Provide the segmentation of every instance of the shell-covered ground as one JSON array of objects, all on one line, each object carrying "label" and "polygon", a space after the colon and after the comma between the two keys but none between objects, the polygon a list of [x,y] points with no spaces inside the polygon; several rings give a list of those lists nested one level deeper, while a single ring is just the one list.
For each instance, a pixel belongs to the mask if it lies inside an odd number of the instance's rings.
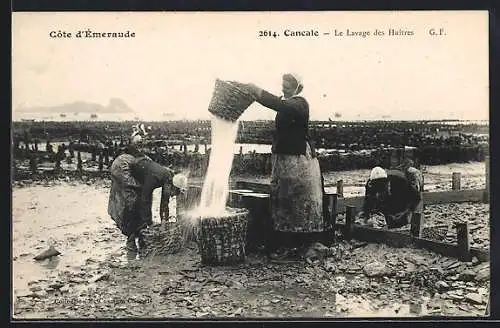
[{"label": "shell-covered ground", "polygon": [[[476,258],[468,264],[423,250],[357,242],[339,242],[331,248],[318,245],[305,262],[276,265],[260,255],[249,255],[245,264],[229,267],[205,267],[200,264],[200,256],[193,244],[178,253],[155,259],[138,259],[124,250],[124,239],[107,214],[108,181],[84,178],[82,182],[66,179],[47,181],[15,182],[13,188],[12,248],[13,278],[13,314],[15,318],[159,318],[267,317],[418,316],[426,315],[439,316],[480,316],[485,314],[489,292],[489,263],[479,263]],[[447,224],[455,218],[468,220],[473,244],[487,248],[489,241],[489,207],[485,204],[466,203],[425,206],[425,224]],[[426,174],[426,185],[442,190],[451,189],[451,171],[463,171],[463,188],[484,188],[484,165],[473,163],[431,170]],[[364,181],[365,171],[355,173],[336,173],[332,181],[342,177],[348,191],[351,181]],[[63,254],[53,258],[37,262],[32,258],[46,249],[52,245]],[[154,220],[158,221],[158,193],[154,193]]]}]

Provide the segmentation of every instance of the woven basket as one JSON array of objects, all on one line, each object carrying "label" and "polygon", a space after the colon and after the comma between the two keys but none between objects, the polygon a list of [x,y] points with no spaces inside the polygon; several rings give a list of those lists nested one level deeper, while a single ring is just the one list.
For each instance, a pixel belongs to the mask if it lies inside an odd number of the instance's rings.
[{"label": "woven basket", "polygon": [[247,90],[244,84],[232,81],[224,81],[217,79],[215,83],[215,86],[208,110],[217,117],[230,121],[235,122],[250,105],[255,101],[255,97]]},{"label": "woven basket", "polygon": [[198,244],[201,256],[201,263],[208,265],[224,265],[241,263],[245,261],[246,255],[246,244],[247,224],[248,210],[244,209],[230,209],[234,214],[222,217],[205,217],[199,219]]},{"label": "woven basket", "polygon": [[163,222],[160,224],[153,225],[142,231],[142,238],[143,244],[139,251],[141,256],[162,256],[179,252],[183,245],[182,234],[179,224],[175,222]]},{"label": "woven basket", "polygon": [[436,225],[434,226],[424,227],[421,234],[421,238],[431,240],[441,241],[445,239],[448,232],[448,225]]}]

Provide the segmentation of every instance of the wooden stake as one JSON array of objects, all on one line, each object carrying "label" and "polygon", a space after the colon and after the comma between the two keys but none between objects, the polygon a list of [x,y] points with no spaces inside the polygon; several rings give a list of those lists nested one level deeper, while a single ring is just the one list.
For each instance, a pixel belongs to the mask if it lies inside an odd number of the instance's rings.
[{"label": "wooden stake", "polygon": [[77,170],[80,172],[84,171],[83,170],[83,164],[81,156],[81,152],[79,151],[78,150],[77,157]]},{"label": "wooden stake", "polygon": [[342,180],[338,180],[336,185],[337,193],[338,197],[344,197],[343,192],[343,180],[341,179]]},{"label": "wooden stake", "polygon": [[419,212],[415,212],[412,214],[411,221],[411,226],[410,230],[413,237],[420,238],[421,236],[423,224],[422,223],[422,214]]},{"label": "wooden stake", "polygon": [[30,157],[30,162],[29,160],[31,172],[32,174],[36,174],[37,172],[37,160],[35,154],[31,154]]},{"label": "wooden stake", "polygon": [[324,235],[325,242],[328,246],[333,243],[335,239],[336,207],[337,200],[338,194],[323,194],[323,208],[324,230]]},{"label": "wooden stake", "polygon": [[110,164],[110,160],[109,155],[110,149],[108,148],[107,147],[104,151],[104,166],[105,164],[108,168]]},{"label": "wooden stake", "polygon": [[346,206],[346,216],[345,214],[346,222],[346,232],[345,230],[346,239],[351,239],[354,229],[354,221],[356,213],[356,207],[354,206]]},{"label": "wooden stake", "polygon": [[453,172],[452,175],[452,190],[460,190],[461,188],[461,173],[459,172]]},{"label": "wooden stake", "polygon": [[456,224],[457,238],[457,245],[459,253],[459,258],[463,261],[467,262],[471,260],[470,246],[469,235],[469,231],[467,222],[461,222]]},{"label": "wooden stake", "polygon": [[103,170],[103,155],[101,151],[99,154],[98,163],[98,167],[100,172],[104,171]]}]

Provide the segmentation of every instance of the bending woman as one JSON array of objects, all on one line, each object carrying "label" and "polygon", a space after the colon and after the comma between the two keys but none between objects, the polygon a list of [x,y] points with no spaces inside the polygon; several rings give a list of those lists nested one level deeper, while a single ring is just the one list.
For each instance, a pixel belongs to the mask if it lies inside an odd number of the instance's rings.
[{"label": "bending woman", "polygon": [[272,148],[271,197],[271,208],[273,225],[278,237],[271,239],[280,242],[272,247],[277,251],[270,256],[277,259],[295,255],[290,252],[290,248],[298,247],[304,251],[314,240],[319,240],[324,229],[322,210],[323,194],[322,177],[319,164],[313,147],[309,141],[308,125],[309,121],[309,105],[305,98],[298,96],[303,88],[300,78],[292,74],[284,74],[282,82],[283,97],[278,97],[252,84],[247,85],[260,104],[277,112],[275,119],[275,133]]},{"label": "bending woman", "polygon": [[126,248],[130,251],[137,251],[136,237],[141,247],[141,230],[152,224],[152,199],[153,191],[157,188],[162,187],[160,207],[160,217],[162,221],[168,219],[169,198],[177,195],[187,187],[187,178],[181,174],[176,174],[171,170],[153,161],[147,157],[131,148],[132,152],[122,154],[115,159],[111,167],[111,178],[112,182],[108,205],[108,213],[115,222],[120,230],[127,238]]}]

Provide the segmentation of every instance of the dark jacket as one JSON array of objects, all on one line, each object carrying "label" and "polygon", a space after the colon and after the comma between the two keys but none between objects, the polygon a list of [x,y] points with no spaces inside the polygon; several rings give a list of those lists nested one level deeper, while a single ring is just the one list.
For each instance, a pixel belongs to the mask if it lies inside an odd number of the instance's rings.
[{"label": "dark jacket", "polygon": [[140,207],[141,217],[144,220],[150,225],[152,224],[152,205],[153,191],[157,188],[162,187],[160,210],[166,213],[166,217],[168,217],[168,205],[170,196],[173,195],[173,186],[172,181],[174,174],[171,170],[147,158],[144,158],[137,161],[132,167],[132,173],[134,177],[141,185]]},{"label": "dark jacket", "polygon": [[421,199],[420,191],[415,189],[410,182],[404,172],[397,170],[387,170],[387,179],[369,180],[365,187],[366,193],[365,191],[364,213],[367,214],[373,213],[377,209],[385,215],[392,215],[409,210],[414,211]]},{"label": "dark jacket", "polygon": [[[308,130],[309,116],[309,105],[303,97],[294,97],[287,99],[282,99],[263,90],[262,95],[257,101],[264,106],[277,111],[275,119],[275,135],[273,140],[272,153],[276,154],[295,155],[304,155],[306,152],[306,144],[309,140]],[[310,145],[313,153],[313,146]]]}]

